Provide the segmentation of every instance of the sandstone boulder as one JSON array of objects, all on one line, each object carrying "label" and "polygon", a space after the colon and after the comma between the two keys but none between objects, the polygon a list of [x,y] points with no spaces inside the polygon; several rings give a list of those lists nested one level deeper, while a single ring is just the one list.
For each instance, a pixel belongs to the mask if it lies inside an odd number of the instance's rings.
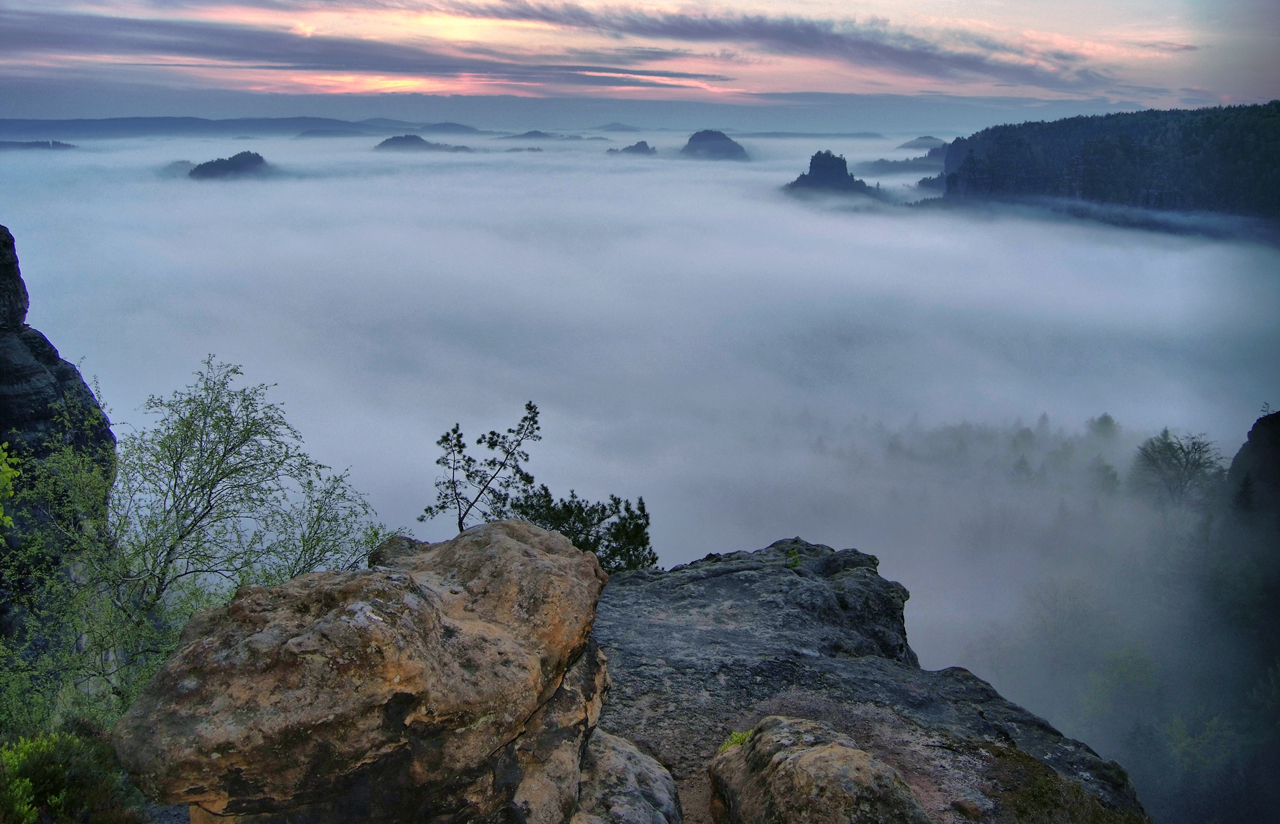
[{"label": "sandstone boulder", "polygon": [[121,761],[146,793],[166,803],[192,804],[193,821],[213,815],[245,821],[443,822],[488,821],[562,822],[575,806],[577,757],[596,721],[607,684],[603,659],[589,643],[595,604],[607,578],[592,555],[577,550],[563,537],[517,521],[478,526],[443,544],[390,547],[376,558],[386,564],[364,571],[305,574],[277,588],[243,588],[227,606],[196,616],[185,629],[179,647],[118,724],[113,735]]},{"label": "sandstone boulder", "polygon": [[588,741],[582,760],[581,782],[578,795],[579,809],[569,824],[683,824],[683,814],[677,789],[671,774],[654,759],[644,754],[629,741],[596,729]]},{"label": "sandstone boulder", "polygon": [[823,723],[773,716],[763,719],[742,743],[730,746],[708,765],[713,789],[711,809],[715,824],[929,824],[929,819],[900,774]]}]

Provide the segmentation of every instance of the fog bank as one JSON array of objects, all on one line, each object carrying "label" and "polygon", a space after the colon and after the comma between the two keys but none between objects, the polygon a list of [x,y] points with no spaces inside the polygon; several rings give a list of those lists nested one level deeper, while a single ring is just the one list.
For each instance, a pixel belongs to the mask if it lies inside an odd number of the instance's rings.
[{"label": "fog bank", "polygon": [[[1209,434],[1229,456],[1280,382],[1280,252],[1260,246],[1116,229],[1081,221],[880,209],[852,212],[844,201],[797,201],[779,190],[823,147],[857,160],[909,155],[893,148],[902,140],[744,140],[752,163],[697,162],[676,157],[685,135],[646,132],[610,142],[542,142],[543,153],[505,154],[514,143],[473,138],[474,155],[387,155],[370,151],[376,140],[104,141],[53,156],[5,156],[0,220],[13,230],[33,303],[29,321],[100,382],[116,422],[142,424],[141,400],[182,386],[207,352],[243,365],[249,380],[273,383],[316,458],[350,471],[385,521],[437,541],[450,533],[446,523],[413,524],[432,494],[436,437],[457,420],[470,435],[514,424],[526,399],[542,408],[545,440],[534,448],[530,470],[559,494],[644,496],[652,514],[654,546],[667,566],[711,552],[755,548],[791,535],[879,555],[884,573],[913,589],[908,625],[927,665],[955,663],[946,612],[959,604],[955,531],[982,504],[975,490],[885,469],[885,435],[967,422],[1013,430],[1046,414],[1050,431],[1082,433],[1085,419],[1109,411],[1134,438],[1166,427]],[[200,183],[156,174],[174,159],[198,162],[248,149],[262,153],[277,171],[270,179]],[[604,148],[643,138],[661,150],[654,158],[604,156]],[[1011,609],[995,587],[982,614]]]}]

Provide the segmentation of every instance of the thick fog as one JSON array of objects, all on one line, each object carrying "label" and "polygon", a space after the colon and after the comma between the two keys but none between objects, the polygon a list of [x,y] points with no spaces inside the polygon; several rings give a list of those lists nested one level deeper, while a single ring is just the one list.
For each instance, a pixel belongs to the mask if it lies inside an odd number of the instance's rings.
[{"label": "thick fog", "polygon": [[[487,150],[466,154],[372,152],[378,138],[102,141],[71,151],[0,154],[0,221],[13,231],[33,306],[28,319],[100,385],[118,430],[148,423],[138,408],[148,393],[166,394],[185,384],[206,353],[243,365],[248,381],[271,383],[316,459],[350,472],[385,522],[435,541],[452,534],[446,519],[420,524],[413,519],[434,496],[436,438],[456,421],[470,437],[514,425],[528,399],[541,407],[544,440],[532,448],[531,472],[559,495],[644,497],[652,514],[652,540],[664,566],[793,537],[877,554],[883,573],[909,587],[908,631],[925,667],[965,664],[1077,735],[1089,732],[1076,695],[1033,657],[1010,653],[1028,622],[1041,621],[1096,655],[1157,642],[1177,601],[1145,589],[1168,524],[1123,491],[1134,446],[1163,427],[1210,436],[1229,459],[1265,402],[1280,402],[1280,250],[1261,245],[1122,229],[1031,214],[969,214],[787,196],[781,189],[822,148],[859,160],[920,154],[893,148],[912,134],[876,140],[743,138],[751,163],[687,161],[676,154],[688,133],[656,132],[603,141],[444,140]],[[200,182],[159,173],[172,160],[203,161],[245,150],[260,151],[275,170],[268,179]],[[654,158],[606,155],[605,150],[643,137],[661,150]],[[1085,423],[1107,412],[1121,425],[1112,435]],[[1101,463],[1117,470],[1119,493],[1098,478]],[[904,199],[912,178],[878,181]]]}]

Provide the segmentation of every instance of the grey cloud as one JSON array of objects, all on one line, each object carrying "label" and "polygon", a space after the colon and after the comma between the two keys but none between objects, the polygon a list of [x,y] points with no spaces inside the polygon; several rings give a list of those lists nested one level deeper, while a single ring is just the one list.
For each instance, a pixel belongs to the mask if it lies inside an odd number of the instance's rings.
[{"label": "grey cloud", "polygon": [[1191,51],[1198,51],[1200,47],[1190,44],[1178,43],[1167,41],[1151,41],[1147,42],[1135,42],[1131,44],[1137,47],[1161,52],[1172,53]]},{"label": "grey cloud", "polygon": [[[774,53],[832,58],[856,65],[883,67],[941,79],[971,74],[1014,84],[1059,89],[1092,88],[1107,84],[1111,80],[1102,68],[1075,67],[1085,60],[1081,55],[1060,50],[1033,54],[1018,46],[967,33],[941,34],[934,40],[890,28],[880,21],[864,23],[753,15],[690,13],[651,13],[624,7],[607,8],[599,11],[574,4],[533,3],[526,0],[509,0],[497,3],[449,2],[432,8],[474,18],[529,21],[600,32],[608,35],[659,38],[695,42],[750,43]],[[1033,55],[1049,67],[1003,61],[1003,57],[1024,58]],[[950,39],[980,50],[964,51],[945,45]]]},{"label": "grey cloud", "polygon": [[[362,0],[360,8],[430,10],[482,19],[538,22],[561,27],[588,30],[615,37],[633,37],[749,45],[770,53],[828,58],[860,66],[880,67],[933,78],[984,77],[1004,84],[1073,91],[1106,87],[1113,81],[1105,67],[1093,66],[1085,55],[1060,49],[1037,51],[975,31],[937,31],[924,36],[893,28],[880,18],[843,21],[799,17],[688,12],[650,12],[627,6],[589,8],[573,3],[542,3],[529,0],[501,0],[494,2],[411,0]],[[245,0],[240,4],[269,9],[299,10],[353,5],[345,0]],[[221,0],[151,0],[152,7],[175,8],[221,5]],[[1166,50],[1184,50],[1196,47],[1170,43],[1139,44]]]},{"label": "grey cloud", "polygon": [[286,70],[370,72],[424,76],[481,75],[497,79],[580,85],[639,86],[670,85],[659,81],[714,81],[727,79],[718,75],[607,66],[543,63],[519,54],[502,59],[452,54],[392,43],[321,36],[307,37],[289,32],[209,22],[135,19],[86,14],[57,14],[0,10],[0,27],[6,31],[0,55],[66,53],[148,57],[162,55],[206,61],[223,61],[254,68]]}]

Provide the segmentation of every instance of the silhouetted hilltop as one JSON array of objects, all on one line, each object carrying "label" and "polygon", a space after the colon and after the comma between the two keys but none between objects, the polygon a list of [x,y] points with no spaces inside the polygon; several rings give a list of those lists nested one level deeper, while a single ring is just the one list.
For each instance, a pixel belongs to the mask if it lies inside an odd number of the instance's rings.
[{"label": "silhouetted hilltop", "polygon": [[835,155],[830,151],[819,151],[811,157],[809,170],[787,185],[786,189],[797,190],[811,190],[868,195],[879,198],[881,194],[878,187],[871,187],[848,172],[845,157]]},{"label": "silhouetted hilltop", "polygon": [[538,140],[554,140],[561,139],[561,135],[549,133],[539,130],[531,130],[520,134],[504,136],[498,139],[504,139],[513,140],[517,139]]},{"label": "silhouetted hilltop", "polygon": [[717,159],[746,160],[750,159],[744,148],[720,131],[710,130],[702,130],[692,135],[681,151],[682,155],[706,159]]},{"label": "silhouetted hilltop", "polygon": [[650,156],[657,153],[657,149],[648,145],[647,141],[641,140],[634,144],[618,149],[608,149],[607,154],[632,154],[646,156]]},{"label": "silhouetted hilltop", "polygon": [[418,131],[429,133],[472,134],[481,134],[486,132],[476,128],[452,122],[441,122],[443,123],[429,124],[417,128]]},{"label": "silhouetted hilltop", "polygon": [[303,117],[275,118],[245,118],[218,120],[190,117],[129,117],[123,118],[51,120],[0,119],[0,138],[12,140],[87,139],[112,139],[149,136],[196,136],[219,137],[262,136],[295,136],[308,132],[352,131],[375,135],[386,135],[415,131],[439,133],[478,134],[483,132],[472,127],[450,122],[424,125],[382,118],[373,118],[355,122],[329,118]]},{"label": "silhouetted hilltop", "polygon": [[197,165],[188,172],[188,176],[195,179],[209,179],[255,175],[266,171],[267,164],[264,158],[255,152],[245,151],[228,158],[221,158]]},{"label": "silhouetted hilltop", "polygon": [[378,150],[451,152],[470,152],[473,150],[467,146],[453,145],[430,142],[417,135],[404,135],[388,138],[374,147]]},{"label": "silhouetted hilltop", "polygon": [[948,145],[946,141],[940,139],[932,136],[921,136],[906,142],[896,147],[898,149],[923,149],[930,150]]},{"label": "silhouetted hilltop", "polygon": [[24,150],[33,149],[38,150],[42,149],[47,150],[65,150],[78,148],[74,145],[52,140],[43,140],[41,141],[26,141],[22,142],[6,141],[0,141],[0,150]]},{"label": "silhouetted hilltop", "polygon": [[1211,211],[1280,219],[1280,100],[1263,105],[1126,113],[992,127],[952,142],[945,159],[947,198],[985,197],[996,198],[1055,197],[1154,209]]},{"label": "silhouetted hilltop", "polygon": [[365,137],[369,137],[372,133],[365,131],[361,131],[345,129],[317,129],[303,132],[297,135],[297,139],[330,138]]}]

